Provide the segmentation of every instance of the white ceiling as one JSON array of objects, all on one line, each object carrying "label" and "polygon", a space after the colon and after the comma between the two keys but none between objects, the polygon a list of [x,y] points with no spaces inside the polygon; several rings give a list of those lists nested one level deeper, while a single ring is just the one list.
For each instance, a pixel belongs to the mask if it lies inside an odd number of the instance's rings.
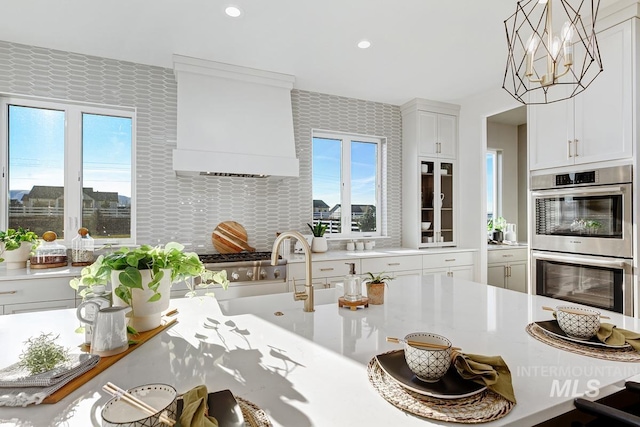
[{"label": "white ceiling", "polygon": [[[502,86],[506,55],[504,20],[515,11],[516,0],[233,0],[229,1],[211,0],[21,0],[2,3],[1,40],[172,68],[172,53],[295,75],[297,88],[306,90],[390,103],[399,105],[415,97],[444,101],[452,101]],[[243,8],[245,14],[239,19],[228,18],[222,10],[231,3]],[[363,38],[372,41],[372,47],[366,50],[357,49],[356,43]]]}]

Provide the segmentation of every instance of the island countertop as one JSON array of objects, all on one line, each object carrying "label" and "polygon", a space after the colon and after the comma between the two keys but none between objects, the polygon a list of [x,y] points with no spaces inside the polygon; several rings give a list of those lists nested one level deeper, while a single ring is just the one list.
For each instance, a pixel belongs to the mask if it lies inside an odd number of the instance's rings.
[{"label": "island countertop", "polygon": [[[442,334],[466,352],[489,355],[501,355],[512,371],[514,388],[518,403],[506,417],[486,425],[530,426],[571,410],[574,395],[553,396],[554,380],[573,380],[571,391],[583,394],[596,384],[600,397],[622,389],[625,379],[640,373],[640,364],[604,361],[555,349],[530,337],[524,329],[529,322],[552,318],[540,307],[557,305],[557,301],[447,277],[430,275],[419,278],[412,276],[399,278],[389,283],[384,305],[353,311],[338,307],[335,301],[337,290],[316,290],[316,312],[304,314],[301,302],[293,302],[291,295],[271,295],[224,301],[207,298],[171,300],[171,306],[179,310],[178,322],[131,353],[57,404],[15,408],[0,407],[0,425],[41,426],[99,426],[101,409],[108,399],[99,389],[109,380],[125,388],[153,382],[173,384],[180,393],[204,383],[210,391],[229,389],[235,394],[251,401],[267,412],[275,426],[423,426],[444,424],[408,415],[384,401],[367,381],[366,365],[373,356],[400,347],[386,342],[386,336],[402,337],[409,332],[426,331]],[[78,325],[74,309],[0,316],[0,368],[17,361],[25,340],[42,332],[60,334],[61,344],[76,350],[81,337],[73,332]],[[640,330],[639,320],[608,312],[612,322],[625,329]]]}]

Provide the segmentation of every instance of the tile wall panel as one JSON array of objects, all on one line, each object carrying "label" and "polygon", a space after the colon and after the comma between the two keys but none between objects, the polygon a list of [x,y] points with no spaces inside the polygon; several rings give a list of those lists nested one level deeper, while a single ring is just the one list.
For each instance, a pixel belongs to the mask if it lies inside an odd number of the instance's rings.
[{"label": "tile wall panel", "polygon": [[292,229],[306,232],[306,224],[312,216],[311,185],[311,129],[315,128],[388,137],[387,158],[383,179],[389,195],[386,220],[387,231],[391,238],[379,241],[378,246],[399,246],[401,232],[401,117],[399,107],[391,105],[297,90],[291,91],[297,155],[300,161],[300,178],[260,179],[217,177],[177,177],[172,169],[172,150],[176,145],[176,85],[173,70],[169,69],[17,44],[0,41],[0,93],[121,106],[135,107],[137,112],[136,147],[136,231],[138,243],[162,243],[172,240],[191,243],[196,251],[213,251],[210,235],[220,221],[233,220],[244,225],[248,232],[250,244],[260,250],[269,250],[277,231]]}]

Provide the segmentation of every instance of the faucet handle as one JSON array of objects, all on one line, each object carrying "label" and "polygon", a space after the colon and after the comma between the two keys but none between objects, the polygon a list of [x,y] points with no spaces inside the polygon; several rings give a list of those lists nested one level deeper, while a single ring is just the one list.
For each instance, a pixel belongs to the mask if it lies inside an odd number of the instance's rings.
[{"label": "faucet handle", "polygon": [[295,278],[293,278],[293,291],[294,301],[305,300],[309,297],[305,290],[301,291],[303,292],[298,292],[297,290]]}]

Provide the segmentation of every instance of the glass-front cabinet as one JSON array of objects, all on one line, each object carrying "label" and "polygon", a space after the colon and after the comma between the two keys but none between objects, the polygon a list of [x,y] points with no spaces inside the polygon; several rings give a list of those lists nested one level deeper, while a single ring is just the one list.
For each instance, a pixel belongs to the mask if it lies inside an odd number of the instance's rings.
[{"label": "glass-front cabinet", "polygon": [[420,159],[420,231],[421,237],[419,247],[446,246],[455,246],[456,242],[455,230],[456,204],[454,194],[456,171],[455,162],[450,160],[441,160],[425,158]]}]

